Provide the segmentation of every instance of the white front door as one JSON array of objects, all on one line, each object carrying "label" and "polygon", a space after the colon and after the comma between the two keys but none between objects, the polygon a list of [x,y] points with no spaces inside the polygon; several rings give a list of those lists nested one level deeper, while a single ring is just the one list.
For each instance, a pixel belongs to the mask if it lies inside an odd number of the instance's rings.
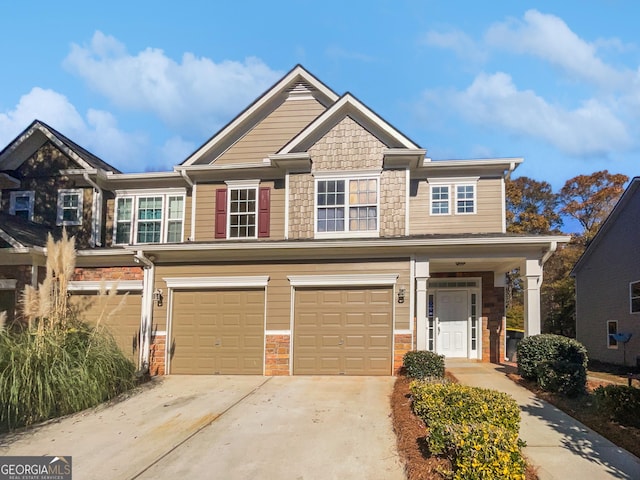
[{"label": "white front door", "polygon": [[436,305],[436,315],[438,319],[437,344],[438,348],[438,353],[444,355],[448,358],[463,357],[467,357],[468,318],[469,314],[468,305],[468,295],[466,290],[442,290],[437,292]]}]

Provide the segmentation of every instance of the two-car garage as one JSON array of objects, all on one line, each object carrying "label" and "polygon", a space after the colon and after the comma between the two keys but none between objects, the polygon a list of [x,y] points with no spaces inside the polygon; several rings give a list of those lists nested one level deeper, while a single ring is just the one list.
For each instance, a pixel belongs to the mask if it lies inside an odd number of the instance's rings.
[{"label": "two-car garage", "polygon": [[[294,285],[293,281],[289,288],[289,329],[278,332],[289,335],[290,341],[289,359],[290,373],[296,375],[391,375],[393,359],[393,285],[333,286]],[[174,288],[189,285],[176,280],[172,290],[169,326],[169,374],[263,374],[265,362],[265,341],[270,332],[266,320],[268,312],[267,305],[270,298],[267,285],[253,285],[236,288],[232,285],[212,288]]]}]

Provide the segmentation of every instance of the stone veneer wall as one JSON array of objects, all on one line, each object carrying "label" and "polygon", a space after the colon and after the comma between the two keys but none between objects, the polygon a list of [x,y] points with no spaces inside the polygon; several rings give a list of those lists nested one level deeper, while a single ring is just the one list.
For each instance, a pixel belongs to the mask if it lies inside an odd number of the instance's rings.
[{"label": "stone veneer wall", "polygon": [[493,272],[459,272],[455,273],[436,273],[432,274],[432,278],[458,278],[481,277],[482,285],[482,303],[480,323],[482,326],[482,362],[500,363],[504,360],[506,353],[505,348],[506,330],[505,307],[504,287],[494,287],[494,276]]},{"label": "stone veneer wall", "polygon": [[380,190],[380,237],[403,236],[405,232],[406,217],[404,213],[406,207],[406,175],[405,170],[387,170],[382,172]]},{"label": "stone veneer wall", "polygon": [[308,174],[292,174],[289,179],[289,186],[290,204],[296,207],[289,210],[289,238],[294,239],[300,239],[313,238],[314,232],[314,180],[312,175]]},{"label": "stone veneer wall", "polygon": [[290,375],[290,335],[270,335],[266,335],[265,354],[265,376],[286,376]]}]

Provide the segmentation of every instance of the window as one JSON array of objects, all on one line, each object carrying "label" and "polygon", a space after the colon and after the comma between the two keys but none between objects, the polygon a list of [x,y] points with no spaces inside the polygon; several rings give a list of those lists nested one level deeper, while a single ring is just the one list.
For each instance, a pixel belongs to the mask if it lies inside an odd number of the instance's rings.
[{"label": "window", "polygon": [[449,214],[449,186],[440,186],[433,185],[431,188],[431,215],[445,215]]},{"label": "window", "polygon": [[618,349],[618,343],[614,336],[618,333],[618,322],[615,320],[607,321],[607,344],[608,348],[613,349]]},{"label": "window", "polygon": [[82,225],[83,191],[80,189],[73,189],[71,190],[58,190],[57,215],[57,225]]},{"label": "window", "polygon": [[125,194],[119,193],[116,202],[115,223],[114,228],[115,244],[178,242],[182,241],[184,216],[184,207],[185,199],[184,194],[165,193],[151,194]]},{"label": "window", "polygon": [[34,191],[16,191],[14,192],[10,192],[10,214],[31,221],[33,220],[34,200]]},{"label": "window", "polygon": [[355,232],[378,232],[378,178],[353,178],[345,179],[317,180],[316,189],[316,231],[320,234]]},{"label": "window", "polygon": [[456,185],[456,214],[471,214],[475,213],[475,185]]},{"label": "window", "polygon": [[255,238],[257,225],[257,188],[229,188],[229,214],[228,218],[229,222],[229,238]]},{"label": "window", "polygon": [[640,281],[630,283],[630,297],[631,313],[640,313]]}]

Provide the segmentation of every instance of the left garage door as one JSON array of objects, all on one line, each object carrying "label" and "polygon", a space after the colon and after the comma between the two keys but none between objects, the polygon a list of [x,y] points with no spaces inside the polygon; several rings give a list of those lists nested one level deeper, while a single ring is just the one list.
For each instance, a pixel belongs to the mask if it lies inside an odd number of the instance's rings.
[{"label": "left garage door", "polygon": [[140,291],[124,292],[120,291],[115,295],[105,295],[101,297],[95,292],[73,293],[70,298],[71,305],[75,308],[80,319],[94,326],[98,321],[109,329],[123,353],[137,365],[138,361],[138,346],[141,316],[141,296]]},{"label": "left garage door", "polygon": [[226,289],[224,290],[178,290],[173,293],[172,310],[170,374],[263,374],[265,295],[264,289]]}]

